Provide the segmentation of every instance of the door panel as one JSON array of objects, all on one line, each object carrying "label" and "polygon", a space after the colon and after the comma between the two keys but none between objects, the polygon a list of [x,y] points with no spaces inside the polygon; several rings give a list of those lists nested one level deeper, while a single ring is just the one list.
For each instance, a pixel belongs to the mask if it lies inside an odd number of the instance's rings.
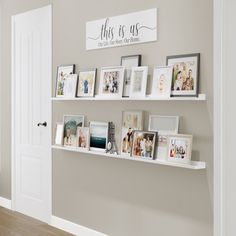
[{"label": "door panel", "polygon": [[[14,182],[14,196],[15,210],[35,218],[48,222],[51,215],[51,177],[52,173],[51,166],[51,87],[52,55],[52,33],[51,6],[42,8],[21,14],[13,17],[13,100],[13,133],[14,135],[13,140]],[[47,121],[47,127],[38,126],[37,124]]]}]

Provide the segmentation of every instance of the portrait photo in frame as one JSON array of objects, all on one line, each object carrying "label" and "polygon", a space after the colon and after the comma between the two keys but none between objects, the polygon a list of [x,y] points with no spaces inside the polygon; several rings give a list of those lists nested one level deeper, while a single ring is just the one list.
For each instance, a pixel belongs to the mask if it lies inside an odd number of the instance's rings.
[{"label": "portrait photo in frame", "polygon": [[65,82],[68,76],[72,74],[74,74],[75,70],[75,64],[70,64],[72,65],[62,65],[58,66],[57,70],[56,87],[56,97],[61,97],[61,98],[65,97]]},{"label": "portrait photo in frame", "polygon": [[155,67],[153,73],[153,79],[152,88],[151,97],[162,98],[169,98],[171,95],[171,90],[172,76],[173,70],[172,66],[166,66],[164,67]]},{"label": "portrait photo in frame", "polygon": [[95,93],[95,87],[97,70],[96,68],[92,68],[90,69],[80,70],[79,73],[78,80],[77,93],[77,97],[93,97]]},{"label": "portrait photo in frame", "polygon": [[189,163],[191,162],[192,144],[192,135],[177,134],[175,135],[169,135],[168,138],[168,145],[167,160],[171,162],[184,163],[188,164]]},{"label": "portrait photo in frame", "polygon": [[141,66],[141,55],[130,55],[128,56],[122,56],[121,59],[121,66],[124,66],[125,68],[124,78],[123,89],[123,97],[128,97],[130,96],[130,92],[131,78],[132,67],[137,67]]},{"label": "portrait photo in frame", "polygon": [[82,149],[89,150],[90,144],[90,131],[89,127],[77,127],[77,147],[78,149]]},{"label": "portrait photo in frame", "polygon": [[125,70],[124,67],[120,66],[116,66],[114,67],[103,67],[101,68],[100,81],[100,91],[99,96],[101,96],[111,98],[121,98],[122,96],[123,91],[124,71]]},{"label": "portrait photo in frame", "polygon": [[147,82],[148,72],[148,67],[146,66],[143,66],[139,67],[132,67],[131,77],[131,81],[130,96],[132,98],[140,98],[140,97],[144,98],[146,95]]},{"label": "portrait photo in frame", "polygon": [[196,53],[194,54],[179,55],[173,56],[168,56],[167,59],[167,65],[173,67],[171,93],[172,96],[198,96],[199,81],[200,67],[200,53]]},{"label": "portrait photo in frame", "polygon": [[179,121],[179,117],[177,116],[164,116],[154,115],[150,115],[149,118],[149,126],[148,131],[153,131],[158,133],[158,139],[156,149],[156,153],[157,159],[166,160],[167,156],[168,142],[168,137],[169,135],[173,135],[178,133]]},{"label": "portrait photo in frame", "polygon": [[64,97],[67,98],[75,98],[76,94],[77,83],[78,75],[76,74],[69,74],[65,81],[65,86]]}]

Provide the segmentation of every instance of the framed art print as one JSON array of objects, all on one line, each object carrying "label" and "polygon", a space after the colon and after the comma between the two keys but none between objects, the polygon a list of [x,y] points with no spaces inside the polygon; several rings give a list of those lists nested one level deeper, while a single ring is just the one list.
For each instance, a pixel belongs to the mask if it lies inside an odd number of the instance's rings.
[{"label": "framed art print", "polygon": [[77,146],[78,139],[77,136],[77,128],[79,127],[83,127],[84,125],[84,116],[82,115],[64,115],[64,146],[71,147],[72,147],[76,148]]},{"label": "framed art print", "polygon": [[118,67],[105,67],[101,68],[100,83],[100,91],[99,95],[102,96],[117,98],[121,98],[122,97],[123,89],[124,71],[124,67],[120,66],[116,66]]},{"label": "framed art print", "polygon": [[188,135],[179,134],[175,135],[169,135],[168,140],[168,149],[167,160],[171,162],[186,163],[190,163],[191,159],[192,147],[192,135]]},{"label": "framed art print", "polygon": [[153,73],[153,80],[151,96],[153,97],[162,98],[169,98],[171,94],[171,89],[172,73],[173,71],[172,66],[167,66],[165,67],[155,67]]},{"label": "framed art print", "polygon": [[156,142],[156,134],[155,132],[139,131],[135,130],[134,133],[133,138],[133,142],[131,155],[132,157],[150,159],[154,159],[155,148]]},{"label": "framed art print", "polygon": [[136,67],[141,66],[141,55],[131,55],[129,56],[122,56],[121,59],[121,66],[124,66],[125,68],[124,78],[123,91],[123,97],[129,97],[130,93],[131,76],[132,68],[132,67]]},{"label": "framed art print", "polygon": [[57,122],[56,126],[55,141],[55,145],[63,145],[63,138],[64,130],[64,126],[63,122]]},{"label": "framed art print", "polygon": [[122,115],[122,119],[121,142],[121,154],[126,155],[130,155],[133,141],[133,131],[136,130],[142,130],[143,128],[143,111],[123,111]]},{"label": "framed art print", "polygon": [[77,148],[82,149],[84,149],[89,150],[90,144],[90,132],[89,127],[77,127]]},{"label": "framed art print", "polygon": [[158,133],[158,144],[156,147],[156,155],[158,159],[162,159],[162,160],[166,159],[167,153],[168,143],[168,137],[169,135],[178,134],[179,118],[178,116],[164,116],[154,115],[150,115],[149,118],[149,131],[153,131]]},{"label": "framed art print", "polygon": [[76,74],[72,74],[68,75],[68,76],[65,81],[65,85],[63,86],[65,86],[64,97],[69,98],[75,98],[76,94],[77,81],[78,75]]},{"label": "framed art print", "polygon": [[74,74],[75,69],[75,65],[73,64],[71,65],[64,65],[58,66],[57,71],[56,93],[56,97],[64,97],[65,95],[65,82],[67,78],[70,74]]},{"label": "framed art print", "polygon": [[79,71],[79,75],[77,91],[77,97],[93,97],[94,95],[95,86],[96,76],[97,69],[95,67],[94,69],[90,69]]},{"label": "framed art print", "polygon": [[199,77],[200,69],[200,53],[195,53],[197,54],[192,54],[173,56],[168,56],[167,59],[167,65],[173,67],[172,81],[171,90],[171,95],[174,96],[198,96]]},{"label": "framed art print", "polygon": [[146,66],[142,66],[144,67],[132,67],[131,80],[130,97],[134,98],[139,97],[145,97],[146,95],[147,80],[148,72],[148,67]]},{"label": "framed art print", "polygon": [[93,121],[91,122],[90,123],[90,150],[101,151],[106,151],[106,149],[108,141],[108,135],[109,123],[107,122],[99,122]]}]

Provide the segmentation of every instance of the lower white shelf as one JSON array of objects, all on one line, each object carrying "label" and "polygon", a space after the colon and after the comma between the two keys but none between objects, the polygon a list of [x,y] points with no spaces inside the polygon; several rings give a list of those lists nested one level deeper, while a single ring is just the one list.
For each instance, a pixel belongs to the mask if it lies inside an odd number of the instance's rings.
[{"label": "lower white shelf", "polygon": [[70,148],[62,146],[53,145],[52,148],[61,150],[73,152],[82,153],[98,156],[110,157],[112,158],[128,160],[143,162],[153,164],[170,166],[184,168],[195,170],[199,170],[206,169],[206,163],[204,162],[196,161],[192,161],[188,164],[180,163],[169,162],[165,160],[158,160],[160,159],[153,160],[149,160],[140,158],[128,157],[128,156],[112,154],[101,152],[87,150],[72,148]]}]

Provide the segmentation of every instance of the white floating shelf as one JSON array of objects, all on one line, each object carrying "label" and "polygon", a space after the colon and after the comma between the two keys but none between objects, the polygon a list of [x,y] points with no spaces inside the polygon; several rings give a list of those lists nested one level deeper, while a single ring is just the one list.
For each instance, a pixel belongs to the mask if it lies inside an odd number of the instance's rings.
[{"label": "white floating shelf", "polygon": [[204,94],[199,94],[198,97],[178,97],[162,98],[158,98],[150,96],[143,97],[137,98],[121,97],[123,98],[114,98],[110,97],[110,98],[97,95],[94,97],[88,97],[70,98],[57,98],[55,97],[51,98],[51,100],[56,101],[205,101],[206,99],[206,95]]},{"label": "white floating shelf", "polygon": [[189,164],[185,164],[179,163],[169,162],[165,160],[157,160],[159,159],[154,160],[150,160],[139,158],[130,157],[121,155],[112,154],[101,152],[84,150],[82,149],[70,148],[62,146],[53,145],[52,148],[61,150],[73,152],[82,153],[98,156],[110,157],[112,158],[128,160],[135,161],[143,162],[151,164],[164,165],[168,166],[177,167],[195,170],[199,170],[206,169],[206,164],[205,162],[195,161],[191,161],[191,163]]}]

